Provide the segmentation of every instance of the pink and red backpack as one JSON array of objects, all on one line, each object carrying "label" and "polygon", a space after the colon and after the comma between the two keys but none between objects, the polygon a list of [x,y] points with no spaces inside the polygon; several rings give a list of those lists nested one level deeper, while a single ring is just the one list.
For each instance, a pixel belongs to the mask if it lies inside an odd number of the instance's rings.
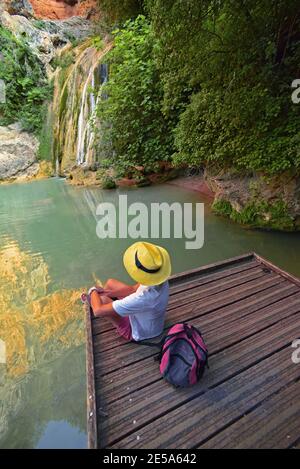
[{"label": "pink and red backpack", "polygon": [[203,374],[206,366],[208,366],[208,351],[201,334],[199,330],[193,326],[186,323],[178,323],[171,328],[159,344],[140,342],[140,344],[162,347],[158,359],[160,363],[160,371],[163,377],[170,383],[176,387],[187,387],[195,384],[199,381]]},{"label": "pink and red backpack", "polygon": [[194,326],[184,323],[173,325],[164,339],[160,356],[160,372],[167,381],[177,387],[185,387],[196,384],[201,379],[208,362],[208,351],[201,334]]}]

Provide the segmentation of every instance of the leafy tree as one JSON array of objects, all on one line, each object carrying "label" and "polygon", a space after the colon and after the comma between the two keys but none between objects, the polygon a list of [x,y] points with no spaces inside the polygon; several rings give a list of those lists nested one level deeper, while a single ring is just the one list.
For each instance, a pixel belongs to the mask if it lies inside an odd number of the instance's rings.
[{"label": "leafy tree", "polygon": [[1,56],[0,65],[0,77],[4,82],[6,86],[6,103],[0,105],[0,125],[7,125],[18,120],[22,122],[23,126],[26,130],[37,132],[40,130],[43,119],[43,105],[46,98],[49,98],[50,87],[47,83],[46,75],[44,67],[25,44],[15,39],[9,31],[0,26],[0,52]]},{"label": "leafy tree", "polygon": [[127,22],[123,28],[115,31],[115,46],[109,56],[110,72],[110,79],[102,93],[109,98],[100,100],[98,111],[99,119],[102,123],[101,130],[102,137],[99,147],[104,156],[110,158],[113,164],[118,167],[120,174],[127,174],[132,171],[134,172],[136,166],[143,166],[146,171],[151,171],[158,165],[160,161],[167,160],[172,152],[172,140],[168,122],[164,117],[161,111],[161,105],[163,94],[160,78],[154,59],[155,41],[151,27],[144,16],[138,16],[136,20]]},{"label": "leafy tree", "polygon": [[[117,101],[124,104],[123,114],[127,117],[140,107],[143,97],[151,96],[152,115],[159,115],[159,122],[163,122],[165,135],[164,140],[169,145],[163,145],[165,158],[173,152],[174,163],[196,166],[209,164],[217,168],[231,167],[241,171],[261,171],[272,174],[287,170],[300,171],[300,108],[291,101],[291,85],[294,79],[299,78],[300,48],[300,17],[299,0],[145,0],[143,4],[150,22],[147,31],[141,27],[138,35],[141,46],[137,47],[132,37],[131,22],[117,35],[115,61],[120,70],[112,65],[112,80],[109,86],[110,103],[115,106],[115,113],[110,111],[108,133],[115,136],[110,141],[115,145],[118,139],[123,142],[123,146],[114,146],[115,157],[129,155],[135,147],[135,161],[151,159],[151,151],[141,156],[147,145],[148,134],[144,132],[141,146],[137,139],[140,135],[125,127],[118,127],[121,118],[116,115],[122,107]],[[124,14],[119,2],[113,2],[117,7],[114,11],[116,21],[121,21]],[[159,81],[154,91],[151,82],[146,85],[148,73]],[[136,81],[145,85],[131,91],[130,84]],[[122,137],[115,134],[113,128],[124,131]],[[142,63],[146,70],[137,70],[137,63]],[[131,16],[138,11],[134,8],[126,13]],[[122,80],[125,88],[122,95]],[[121,2],[124,7],[129,2]],[[144,123],[141,117],[138,124]]]},{"label": "leafy tree", "polygon": [[102,12],[104,12],[109,21],[113,23],[122,22],[130,18],[133,18],[143,11],[143,0],[99,0],[100,7]]},{"label": "leafy tree", "polygon": [[298,0],[238,0],[211,1],[203,0],[174,0],[147,0],[147,6],[159,45],[156,58],[161,75],[164,89],[164,113],[173,119],[176,126],[176,148],[175,161],[195,165],[211,163],[218,166],[233,166],[241,170],[261,170],[272,173],[294,168],[298,170],[300,163],[299,147],[300,109],[291,102],[291,83],[299,74],[300,44],[300,25],[299,4]]}]

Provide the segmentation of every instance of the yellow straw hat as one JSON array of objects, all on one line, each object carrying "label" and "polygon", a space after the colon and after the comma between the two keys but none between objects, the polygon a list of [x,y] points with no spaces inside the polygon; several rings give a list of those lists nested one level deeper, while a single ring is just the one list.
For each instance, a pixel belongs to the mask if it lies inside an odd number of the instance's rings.
[{"label": "yellow straw hat", "polygon": [[136,242],[125,251],[123,258],[124,265],[128,273],[135,281],[144,285],[151,286],[158,285],[167,280],[171,273],[171,264],[170,257],[167,251],[163,248],[153,244],[145,242]]}]

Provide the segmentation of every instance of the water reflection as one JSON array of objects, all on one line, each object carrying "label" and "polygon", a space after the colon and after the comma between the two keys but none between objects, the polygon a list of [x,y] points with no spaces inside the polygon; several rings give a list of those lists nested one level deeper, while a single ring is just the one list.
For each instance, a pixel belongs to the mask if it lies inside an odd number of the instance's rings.
[{"label": "water reflection", "polygon": [[[85,363],[84,345],[74,349],[66,350],[60,358],[39,365],[38,369],[15,380],[9,379],[0,387],[1,405],[0,412],[1,448],[38,448],[70,447],[75,448],[86,447],[85,425],[86,415],[85,394],[86,390],[84,373]],[[57,433],[52,433],[53,425],[58,433],[64,427],[64,435],[60,433],[61,439],[60,446],[57,445]]]},{"label": "water reflection", "polygon": [[[74,424],[73,409],[69,410],[69,416],[61,395],[67,385],[69,393],[80,376],[79,385],[75,385],[75,392],[82,388],[85,370],[82,350],[79,356],[75,349],[84,343],[84,334],[82,308],[78,300],[80,291],[76,290],[47,291],[51,281],[47,265],[42,256],[22,251],[16,242],[6,238],[0,254],[0,327],[1,349],[0,370],[1,374],[0,389],[0,439],[2,447],[27,447],[36,444],[32,441],[26,443],[26,439],[31,437],[27,430],[33,426],[35,439],[39,438],[37,427],[43,418],[37,413],[35,421],[32,417],[32,412],[39,412],[39,407],[47,411],[49,420],[56,414],[61,420],[63,415]],[[61,356],[72,348],[76,361],[65,366]],[[82,428],[84,420],[82,416],[76,423],[76,428]],[[81,395],[76,405],[85,410]],[[26,426],[21,421],[16,425],[11,425],[15,419],[19,420],[26,419]],[[55,413],[50,405],[54,398],[55,404]],[[28,404],[31,413],[26,418]],[[66,371],[70,379],[69,383],[66,377]],[[60,373],[54,372],[58,366]],[[27,435],[24,441],[24,428]],[[44,431],[42,425],[40,432]],[[33,420],[31,424],[28,420]]]},{"label": "water reflection", "polygon": [[68,422],[64,421],[50,421],[47,425],[39,441],[36,446],[37,449],[43,449],[48,447],[50,440],[51,442],[52,448],[59,449],[80,448],[84,448],[86,444],[86,434],[75,427],[72,427]]}]

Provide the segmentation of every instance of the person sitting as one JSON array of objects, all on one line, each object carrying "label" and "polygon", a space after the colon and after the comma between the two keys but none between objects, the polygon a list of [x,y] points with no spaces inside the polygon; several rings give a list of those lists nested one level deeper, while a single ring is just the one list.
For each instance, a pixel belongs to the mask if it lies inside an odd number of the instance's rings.
[{"label": "person sitting", "polygon": [[171,273],[171,263],[169,254],[164,248],[145,242],[136,242],[124,252],[123,263],[128,273],[136,283],[132,285],[128,285],[115,279],[109,279],[103,288],[94,287],[89,290],[91,308],[95,317],[103,317],[116,327],[117,334],[128,341],[139,341],[159,336],[163,330],[166,311],[169,295],[169,288],[168,279]]}]

